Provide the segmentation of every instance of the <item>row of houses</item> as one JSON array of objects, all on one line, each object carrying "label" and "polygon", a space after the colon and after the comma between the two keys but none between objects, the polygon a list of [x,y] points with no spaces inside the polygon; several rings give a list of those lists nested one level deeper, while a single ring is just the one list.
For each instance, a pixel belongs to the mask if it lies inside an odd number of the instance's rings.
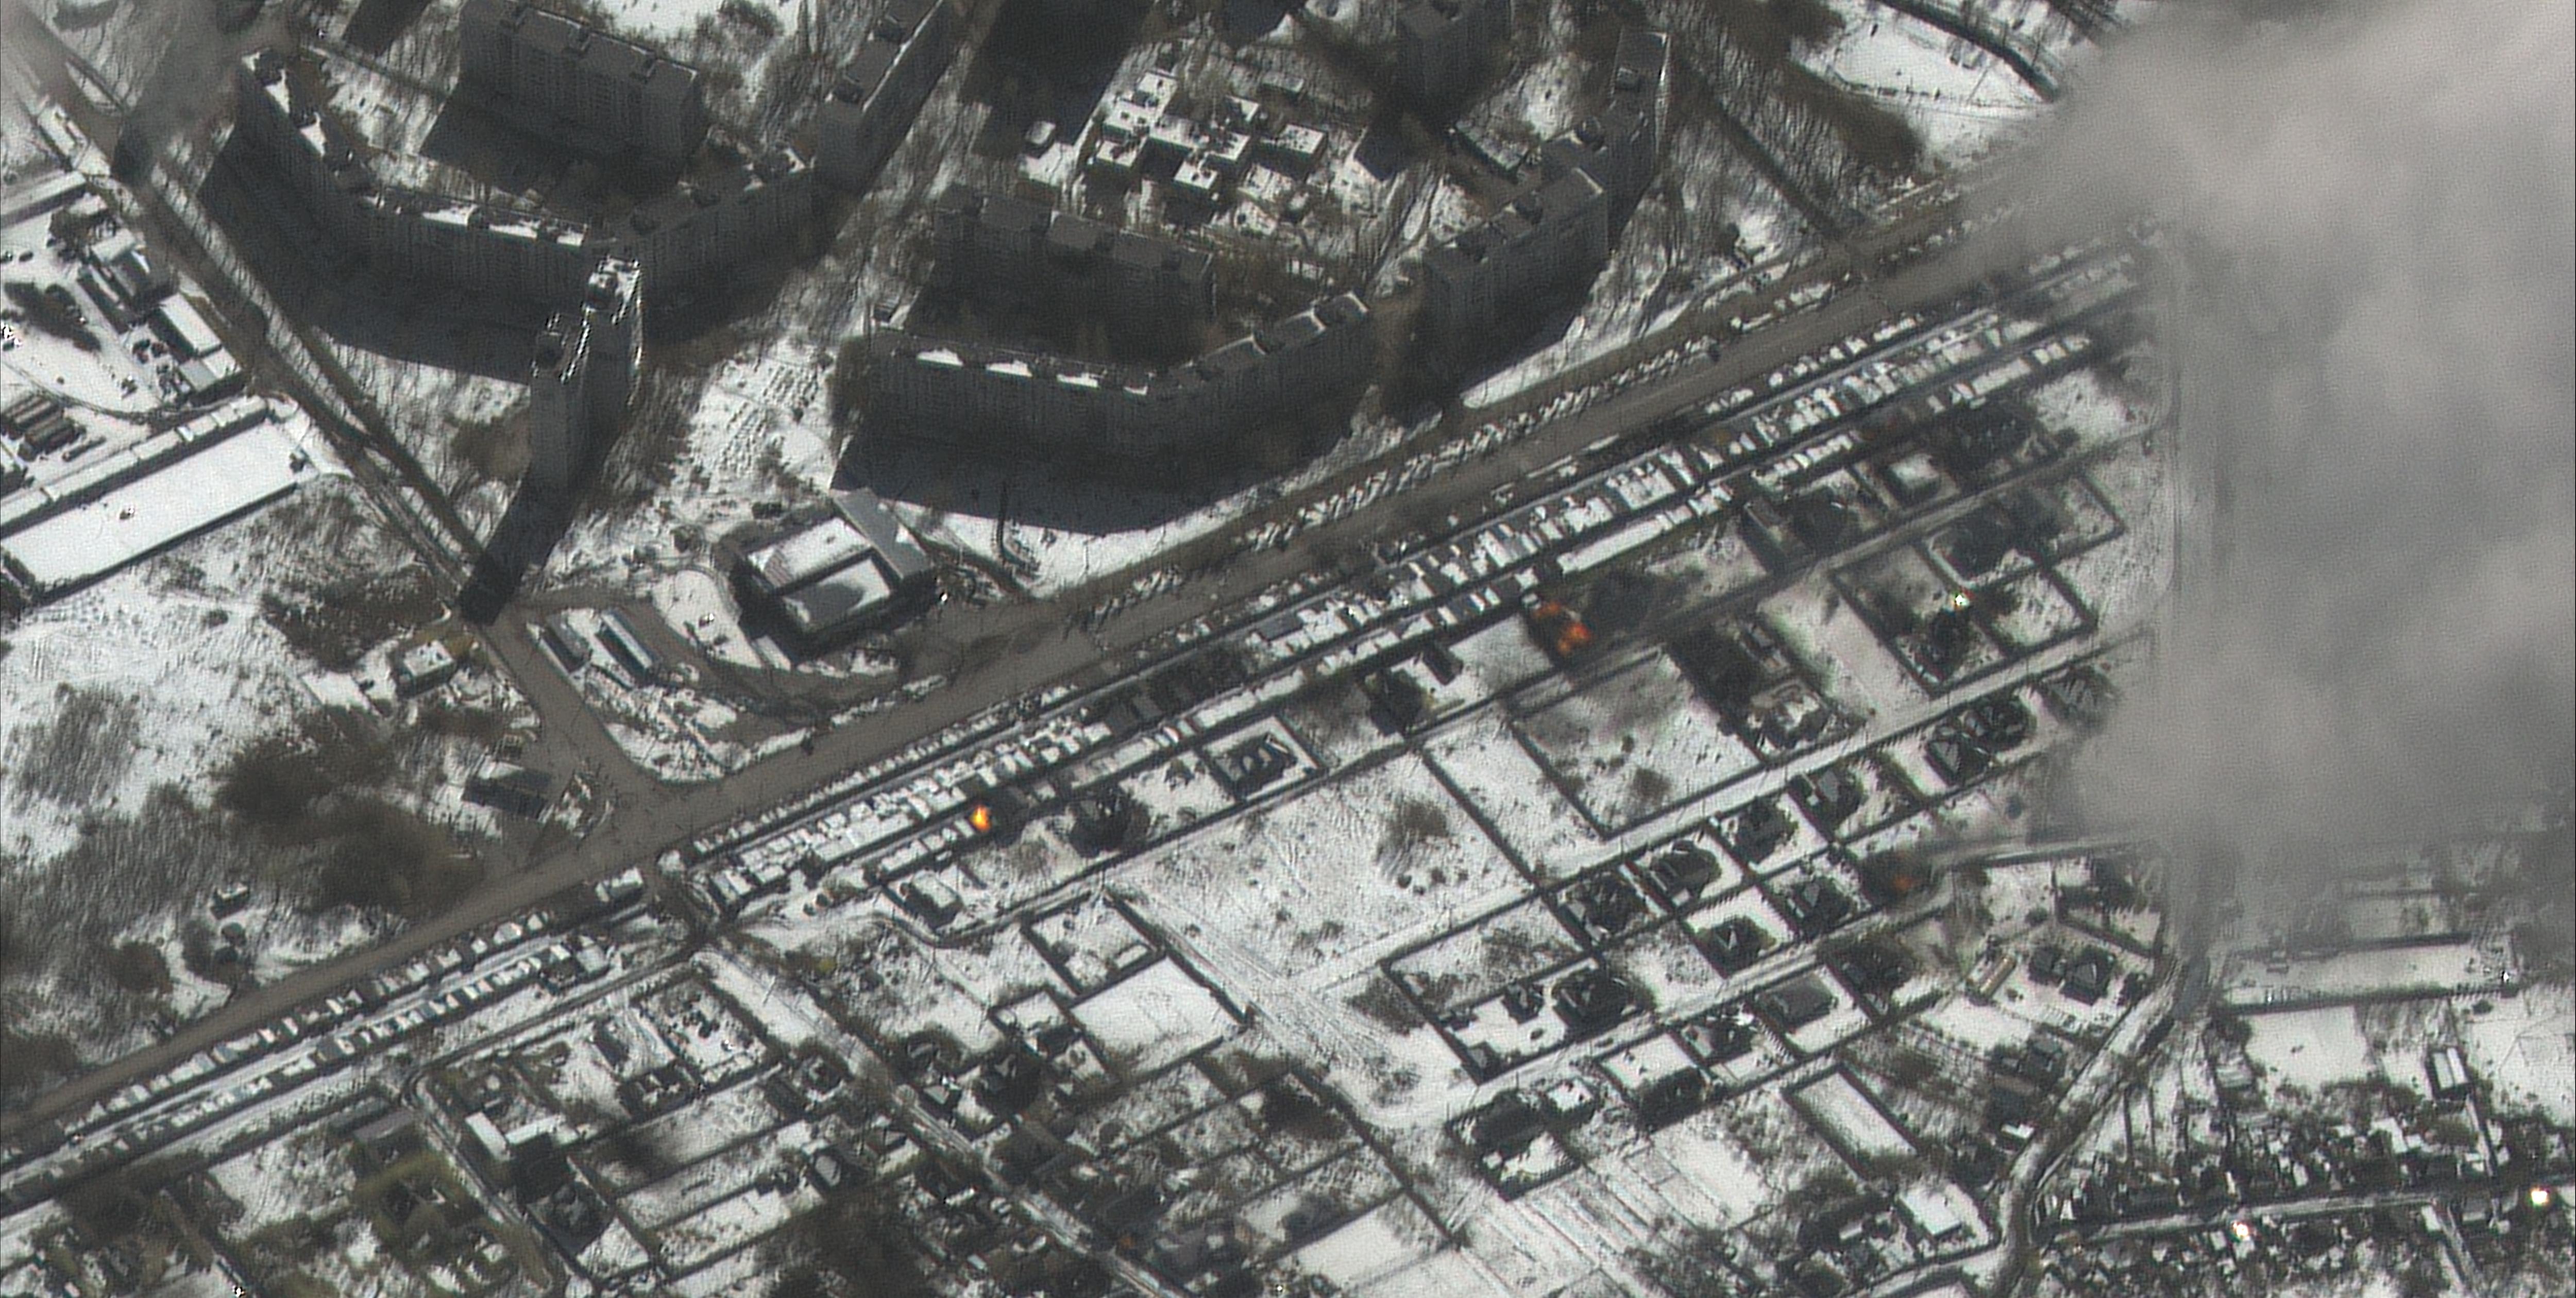
[{"label": "row of houses", "polygon": [[1651,183],[1663,143],[1669,51],[1664,34],[1631,28],[1619,40],[1608,104],[1540,149],[1540,175],[1492,217],[1426,252],[1422,267],[1421,339],[1429,353],[1453,362],[1469,361],[1484,349],[1526,331],[1532,318],[1583,296],[1609,258],[1613,232]]},{"label": "row of houses", "polygon": [[1306,408],[1355,396],[1365,385],[1375,359],[1374,317],[1357,297],[1344,292],[1175,367],[1158,371],[1088,364],[1045,353],[932,340],[892,330],[871,339],[868,392],[870,427],[886,436],[982,453],[1068,458],[1123,466],[1227,460],[1237,449],[1222,439]]}]

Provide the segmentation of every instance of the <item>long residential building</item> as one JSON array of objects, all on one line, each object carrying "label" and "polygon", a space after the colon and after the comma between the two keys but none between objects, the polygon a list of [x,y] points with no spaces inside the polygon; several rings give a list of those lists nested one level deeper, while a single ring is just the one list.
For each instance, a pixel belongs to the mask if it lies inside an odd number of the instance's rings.
[{"label": "long residential building", "polygon": [[482,105],[536,133],[583,152],[672,168],[684,163],[704,139],[709,125],[700,70],[634,43],[519,0],[466,0],[461,12],[458,41],[461,85],[478,92]]},{"label": "long residential building", "polygon": [[1585,170],[1608,193],[1613,208],[1621,214],[1632,208],[1654,179],[1662,149],[1668,96],[1669,43],[1663,33],[1633,27],[1623,32],[1617,49],[1608,99],[1600,109],[1541,147],[1542,175],[1552,178],[1575,169]]},{"label": "long residential building", "polygon": [[795,243],[815,216],[814,171],[792,151],[779,151],[747,165],[681,183],[601,230],[499,205],[379,185],[356,142],[331,117],[312,63],[287,60],[272,50],[246,59],[237,68],[235,132],[264,179],[349,259],[364,262],[381,274],[482,297],[565,305],[580,298],[602,258],[633,260],[654,297],[676,296],[737,265]]},{"label": "long residential building", "polygon": [[898,146],[953,56],[956,15],[950,0],[892,0],[869,26],[855,55],[838,76],[816,117],[815,168],[822,182],[851,193],[865,190]]},{"label": "long residential building", "polygon": [[782,150],[711,178],[684,181],[669,192],[639,205],[608,229],[619,254],[636,261],[657,299],[700,285],[729,268],[798,243],[815,216],[814,171],[792,150]]},{"label": "long residential building", "polygon": [[1113,330],[1188,328],[1213,317],[1213,257],[1203,250],[1106,226],[1096,221],[1004,195],[958,187],[943,194],[934,216],[938,250],[934,283],[978,300],[1050,311],[1074,311],[1103,321]]},{"label": "long residential building", "polygon": [[1038,352],[946,342],[890,331],[877,334],[871,343],[869,425],[883,435],[1005,455],[1065,458],[1102,467],[1159,467],[1222,460],[1236,453],[1229,436],[1310,407],[1348,400],[1364,388],[1375,359],[1374,319],[1358,297],[1342,293],[1184,364],[1160,371],[1086,364]]}]

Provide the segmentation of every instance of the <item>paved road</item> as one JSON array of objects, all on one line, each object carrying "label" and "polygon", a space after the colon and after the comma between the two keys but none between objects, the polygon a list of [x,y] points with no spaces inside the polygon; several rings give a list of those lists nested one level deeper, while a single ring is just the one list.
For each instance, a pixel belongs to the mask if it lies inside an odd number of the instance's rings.
[{"label": "paved road", "polygon": [[[611,782],[612,813],[590,837],[530,869],[493,880],[453,909],[378,946],[243,994],[170,1038],[74,1079],[0,1119],[0,1135],[65,1114],[314,998],[542,902],[553,894],[639,863],[756,810],[784,802],[996,705],[1054,685],[1111,678],[1133,650],[1193,619],[1248,598],[1268,585],[1314,571],[1322,559],[1410,530],[1408,520],[1487,501],[1496,490],[1607,437],[1636,431],[1658,417],[1693,406],[1901,313],[1954,299],[1984,280],[1984,260],[1953,253],[1748,334],[1714,360],[1697,362],[1539,430],[1486,458],[1467,463],[1413,491],[1300,535],[1285,549],[1262,551],[1127,610],[1094,635],[1068,632],[1061,602],[1046,601],[955,612],[943,630],[962,644],[991,634],[1004,637],[1014,651],[965,666],[951,685],[915,702],[843,726],[821,737],[811,753],[789,752],[758,763],[721,782],[677,790]],[[541,702],[549,720],[576,714],[597,725],[521,626],[495,629],[493,650],[530,692],[560,691]]]}]

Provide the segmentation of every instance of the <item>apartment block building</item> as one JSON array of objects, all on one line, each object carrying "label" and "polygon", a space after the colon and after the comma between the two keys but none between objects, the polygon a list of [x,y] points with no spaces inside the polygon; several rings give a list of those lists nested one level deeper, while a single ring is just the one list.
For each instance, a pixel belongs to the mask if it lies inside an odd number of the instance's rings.
[{"label": "apartment block building", "polygon": [[639,205],[606,231],[620,256],[637,262],[656,300],[701,287],[730,268],[798,243],[815,217],[814,170],[793,150],[779,150],[746,166],[731,169],[715,177],[683,182],[670,191]]},{"label": "apartment block building", "polygon": [[1498,48],[1508,43],[1513,19],[1511,0],[1416,0],[1398,13],[1395,84],[1398,91],[1418,106],[1438,111],[1453,108],[1470,98],[1483,82],[1496,57]]},{"label": "apartment block building", "polygon": [[643,286],[640,268],[631,261],[612,259],[601,262],[585,284],[579,305],[557,313],[538,339],[529,376],[529,422],[530,458],[526,481],[530,486],[562,496],[569,491],[614,437],[628,407],[641,361]]},{"label": "apartment block building", "polygon": [[1586,172],[1607,191],[1615,216],[1624,217],[1652,183],[1661,155],[1668,98],[1669,45],[1664,33],[1632,28],[1622,34],[1614,61],[1610,93],[1601,108],[1540,148],[1542,176],[1553,178],[1578,168]]},{"label": "apartment block building", "polygon": [[1213,317],[1213,258],[1204,250],[1127,231],[1011,197],[960,187],[943,195],[933,216],[939,254],[933,284],[977,300],[1045,311],[1078,311],[1107,325],[1113,332],[1186,328]]},{"label": "apartment block building", "polygon": [[1310,407],[1354,397],[1366,383],[1375,359],[1374,319],[1357,296],[1343,293],[1181,365],[1162,371],[1085,364],[1039,352],[942,342],[891,331],[877,335],[871,345],[869,424],[891,436],[1016,456],[1072,457],[1089,464],[1170,467],[1226,458],[1228,435]]},{"label": "apartment block building", "polygon": [[1579,168],[1528,189],[1487,221],[1428,251],[1422,262],[1421,340],[1435,353],[1455,359],[1471,356],[1496,338],[1506,322],[1526,325],[1534,316],[1581,297],[1609,258],[1611,217],[1606,191]]},{"label": "apartment block building", "polygon": [[235,134],[260,181],[276,190],[270,196],[296,208],[325,238],[355,256],[363,256],[372,235],[377,181],[351,135],[323,112],[328,101],[309,64],[291,62],[275,51],[263,51],[235,65]]},{"label": "apartment block building", "polygon": [[869,25],[856,54],[837,77],[816,118],[815,170],[822,182],[851,193],[865,190],[901,141],[954,54],[956,15],[950,0],[890,0],[877,19]]},{"label": "apartment block building", "polygon": [[700,71],[644,47],[519,0],[465,0],[459,27],[460,84],[478,92],[484,105],[521,126],[581,152],[677,168],[701,145],[709,126]]}]

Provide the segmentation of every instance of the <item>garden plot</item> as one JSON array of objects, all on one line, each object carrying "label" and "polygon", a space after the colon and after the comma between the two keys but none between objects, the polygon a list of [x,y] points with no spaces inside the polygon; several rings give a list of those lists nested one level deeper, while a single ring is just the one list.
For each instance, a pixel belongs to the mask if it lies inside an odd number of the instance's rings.
[{"label": "garden plot", "polygon": [[1599,961],[1587,958],[1551,976],[1528,979],[1508,987],[1491,999],[1437,1016],[1437,1025],[1473,1078],[1492,1079],[1573,1042],[1603,1032],[1633,1014],[1652,1011],[1652,1004],[1632,1000],[1614,1012],[1582,1023],[1570,1018],[1564,1003],[1565,989],[1582,985],[1597,985],[1613,977]]},{"label": "garden plot", "polygon": [[1482,1264],[1451,1245],[1432,1221],[1409,1199],[1394,1199],[1323,1238],[1299,1248],[1293,1256],[1294,1267],[1358,1298],[1395,1298],[1399,1295],[1441,1294],[1451,1298],[1472,1298],[1501,1292]]},{"label": "garden plot", "polygon": [[345,1164],[330,1138],[320,1131],[306,1130],[284,1139],[269,1141],[208,1168],[205,1174],[217,1188],[240,1207],[239,1215],[227,1221],[227,1231],[239,1237],[286,1223],[334,1218],[347,1206],[348,1190]]},{"label": "garden plot", "polygon": [[2348,950],[2320,957],[2267,963],[2263,955],[2241,952],[2230,957],[2222,981],[2224,1000],[2235,1008],[2258,1009],[2268,1005],[2320,1001],[2493,992],[2509,986],[2519,977],[2506,944],[2492,946],[2470,941],[2446,942]]},{"label": "garden plot", "polygon": [[[1756,994],[1751,1000],[1785,1045],[1803,1057],[1814,1058],[1869,1029],[1872,1023],[1851,992],[1823,968],[1817,967]],[[1778,1001],[1766,999],[1778,994],[1787,994],[1794,988],[1811,988],[1822,993],[1827,1004],[1821,1014],[1805,1022],[1795,1022],[1763,1007]]]},{"label": "garden plot", "polygon": [[1101,1157],[1113,1155],[1154,1134],[1188,1120],[1190,1116],[1224,1104],[1226,1097],[1200,1068],[1184,1064],[1132,1083],[1130,1087],[1114,1098],[1081,1114],[1077,1130],[1067,1142]]},{"label": "garden plot", "polygon": [[[2251,1031],[2245,1053],[2275,1083],[2318,1092],[2337,1085],[2389,1079],[2383,1064],[2367,1034],[2363,1032],[2352,1007],[2330,1008],[2253,1016],[2245,1020]],[[2396,1080],[2413,1081],[2402,1069]]]},{"label": "garden plot", "polygon": [[1447,647],[1461,669],[1456,681],[1440,689],[1456,692],[1462,702],[1499,697],[1556,672],[1557,667],[1532,640],[1518,617],[1504,619],[1464,637]]},{"label": "garden plot", "polygon": [[693,1163],[673,1174],[621,1194],[617,1200],[626,1217],[650,1237],[670,1222],[678,1221],[737,1194],[771,1170],[785,1166],[783,1141],[759,1141],[736,1146],[715,1156]]},{"label": "garden plot", "polygon": [[1386,962],[1387,971],[1413,998],[1426,1014],[1435,1017],[1452,1009],[1484,1000],[1506,988],[1567,964],[1581,954],[1577,940],[1537,897],[1530,897]]},{"label": "garden plot", "polygon": [[1069,1008],[1069,1012],[1125,1076],[1151,1074],[1232,1035],[1241,1026],[1237,1015],[1179,965],[1167,958]]},{"label": "garden plot", "polygon": [[1682,913],[1742,885],[1750,877],[1725,848],[1711,824],[1704,824],[1638,853],[1624,863],[1625,872],[1638,881],[1644,894],[1673,914]]},{"label": "garden plot", "polygon": [[1253,1237],[1257,1251],[1272,1252],[1327,1233],[1336,1225],[1354,1219],[1395,1196],[1399,1188],[1395,1177],[1380,1160],[1356,1149],[1284,1183],[1265,1190],[1259,1197],[1237,1207],[1232,1214]]},{"label": "garden plot", "polygon": [[2576,1124],[2576,1030],[2576,990],[2563,981],[2530,987],[2519,996],[2488,1002],[2483,1009],[2473,1005],[2459,1024],[2460,1043],[2473,1071],[2488,1082],[2499,1105],[2533,1108],[2560,1124]]},{"label": "garden plot", "polygon": [[1505,851],[1543,877],[1569,877],[1601,852],[1600,840],[1589,820],[1559,792],[1543,767],[1517,739],[1499,712],[1487,710],[1423,743],[1423,754],[1494,829]]},{"label": "garden plot", "polygon": [[1787,1048],[1765,1031],[1745,1002],[1730,1002],[1672,1024],[1672,1037],[1707,1069],[1709,1086],[1735,1096],[1769,1080],[1795,1063]]},{"label": "garden plot", "polygon": [[1521,884],[1518,874],[1447,794],[1420,759],[1407,753],[1167,845],[1119,870],[1120,887],[1136,897],[1139,911],[1167,932],[1223,933],[1275,973],[1329,981],[1342,968],[1474,913]]},{"label": "garden plot", "polygon": [[1696,934],[1682,925],[1663,925],[1606,953],[1609,963],[1649,999],[1666,1007],[1703,1000],[1726,982],[1726,976],[1716,969],[1696,941]]},{"label": "garden plot", "polygon": [[1833,584],[1867,628],[1924,691],[1936,696],[2003,665],[2011,657],[2008,648],[1985,630],[1977,609],[1976,594],[1957,590],[1918,544],[1891,550],[1833,573]]},{"label": "garden plot", "polygon": [[1682,602],[1709,605],[1750,589],[1765,580],[1768,572],[1732,521],[1701,530],[1689,544],[1649,559],[1641,570],[1650,576],[1684,582],[1688,591]]},{"label": "garden plot", "polygon": [[1160,953],[1156,939],[1136,927],[1126,909],[1095,896],[1031,920],[1022,926],[1023,935],[1034,951],[1050,965],[1073,995],[1085,995],[1151,962]]},{"label": "garden plot", "polygon": [[1789,797],[1819,832],[1838,841],[1848,842],[1876,832],[1917,811],[1922,799],[1893,765],[1876,751],[1851,757],[1792,779],[1788,786]]},{"label": "garden plot", "polygon": [[646,1021],[652,1024],[705,1087],[716,1088],[753,1070],[766,1060],[767,1047],[758,1034],[706,985],[688,981],[665,990],[639,1006]]},{"label": "garden plot", "polygon": [[[2024,657],[2055,644],[2092,633],[2096,623],[2090,608],[2052,572],[2040,571],[1973,593],[1986,627],[2014,658]],[[1954,686],[1965,681],[1965,676],[1952,680]]]},{"label": "garden plot", "polygon": [[[594,1155],[607,1148],[648,1150],[662,1167],[686,1167],[778,1128],[783,1120],[756,1085],[748,1083],[698,1097],[681,1108],[593,1146]],[[652,1177],[650,1169],[630,1166],[623,1158],[599,1160],[593,1176],[609,1194],[622,1194]]]},{"label": "garden plot", "polygon": [[704,1206],[691,1217],[659,1227],[657,1241],[664,1265],[675,1272],[686,1273],[759,1240],[785,1225],[799,1209],[811,1206],[818,1197],[798,1179],[797,1187],[784,1195],[754,1188]]},{"label": "garden plot", "polygon": [[1858,1176],[1870,1177],[1890,1162],[1913,1157],[1919,1153],[1913,1141],[1894,1123],[1875,1099],[1843,1070],[1836,1069],[1786,1095],[1792,1105],[1813,1125],[1819,1135],[1846,1159]]},{"label": "garden plot", "polygon": [[1662,1031],[1622,1048],[1596,1057],[1592,1066],[1610,1081],[1651,1126],[1686,1116],[1686,1112],[1664,1111],[1686,1103],[1693,1110],[1705,1093],[1698,1062],[1674,1035]]},{"label": "garden plot", "polygon": [[2012,138],[2019,126],[2037,118],[2045,102],[2006,65],[1992,55],[1940,29],[1886,7],[1854,0],[1842,0],[1833,6],[1840,24],[1832,37],[1801,58],[1820,75],[1875,100],[1901,116],[1937,163],[1956,168],[1984,157]]},{"label": "garden plot", "polygon": [[1759,768],[1760,762],[1701,701],[1672,659],[1659,651],[1516,718],[1513,730],[1552,771],[1598,832],[1606,837]]},{"label": "garden plot", "polygon": [[[1717,1217],[1698,1224],[1722,1228],[1739,1226],[1775,1207],[1778,1190],[1766,1173],[1773,1160],[1756,1155],[1732,1137],[1713,1115],[1703,1114],[1657,1131],[1651,1138],[1651,1147],[1676,1173],[1672,1179],[1694,1191],[1716,1210]],[[1665,1194],[1674,1194],[1668,1183]]]}]

